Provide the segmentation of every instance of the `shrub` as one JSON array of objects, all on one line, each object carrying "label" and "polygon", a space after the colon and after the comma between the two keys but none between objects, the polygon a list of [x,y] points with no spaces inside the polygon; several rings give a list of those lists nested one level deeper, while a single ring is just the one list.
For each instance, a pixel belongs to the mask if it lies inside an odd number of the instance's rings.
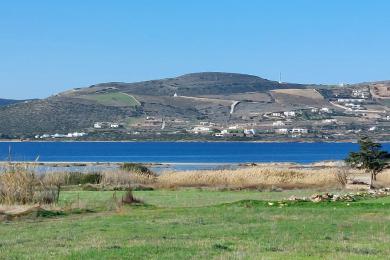
[{"label": "shrub", "polygon": [[42,203],[48,204],[57,201],[59,193],[56,187],[49,183],[45,183],[43,179],[38,177],[30,166],[18,164],[9,164],[0,174],[0,203],[5,204],[19,204]]},{"label": "shrub", "polygon": [[137,163],[125,163],[120,166],[120,168],[121,170],[129,172],[132,172],[144,175],[156,177],[156,174],[147,167],[141,164]]},{"label": "shrub", "polygon": [[65,179],[65,184],[68,185],[90,184],[98,184],[101,182],[102,178],[102,174],[100,173],[87,173],[73,172],[69,172],[71,173],[67,173]]}]

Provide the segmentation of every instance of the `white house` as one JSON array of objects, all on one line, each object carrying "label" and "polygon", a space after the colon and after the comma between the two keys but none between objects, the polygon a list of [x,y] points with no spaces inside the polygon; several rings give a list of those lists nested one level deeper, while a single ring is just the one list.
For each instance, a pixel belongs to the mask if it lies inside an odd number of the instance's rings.
[{"label": "white house", "polygon": [[276,121],[275,123],[274,121],[272,125],[275,126],[283,126],[286,124],[284,122],[280,121]]},{"label": "white house", "polygon": [[326,107],[323,107],[319,110],[322,112],[326,113],[330,113],[332,111],[330,109]]},{"label": "white house", "polygon": [[208,127],[201,126],[197,126],[193,128],[192,131],[197,134],[200,133],[207,133],[211,131],[212,130]]},{"label": "white house", "polygon": [[291,131],[291,133],[297,133],[306,134],[308,133],[308,129],[302,128],[293,128]]},{"label": "white house", "polygon": [[256,133],[254,129],[244,129],[244,134],[247,135],[255,135],[255,133]]},{"label": "white house", "polygon": [[111,123],[110,126],[110,128],[119,128],[119,124],[117,123]]},{"label": "white house", "polygon": [[95,124],[94,122],[94,127],[95,129],[99,129],[102,128],[102,124],[98,122],[96,122]]},{"label": "white house", "polygon": [[280,129],[276,129],[275,132],[279,134],[288,134],[289,130],[286,128],[282,128]]},{"label": "white house", "polygon": [[325,119],[321,121],[323,122],[322,123],[326,124],[335,123],[337,122],[337,119]]},{"label": "white house", "polygon": [[292,117],[296,116],[296,113],[293,111],[287,111],[283,112],[284,115],[288,117]]},{"label": "white house", "polygon": [[273,112],[271,115],[275,117],[279,117],[283,115],[282,114],[278,112]]}]

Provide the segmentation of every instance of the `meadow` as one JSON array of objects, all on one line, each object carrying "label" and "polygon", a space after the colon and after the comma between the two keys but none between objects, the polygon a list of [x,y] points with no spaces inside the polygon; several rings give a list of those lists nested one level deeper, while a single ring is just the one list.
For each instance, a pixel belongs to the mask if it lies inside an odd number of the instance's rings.
[{"label": "meadow", "polygon": [[[113,195],[113,191],[70,191],[61,193],[60,204],[67,204],[71,201],[93,205],[94,211],[81,214],[75,213],[52,217],[40,217],[38,221],[19,220],[0,224],[0,259],[46,259],[50,258],[63,259],[93,259],[100,258],[119,259],[123,258],[140,259],[144,258],[157,259],[178,259],[187,258],[220,259],[308,259],[312,258],[339,259],[386,259],[390,252],[388,245],[390,241],[390,198],[384,198],[353,202],[326,202],[322,203],[296,202],[277,203],[281,199],[297,193],[296,191],[270,192],[244,191],[210,191],[198,189],[185,189],[173,191],[136,191],[133,195],[143,200],[143,204],[124,206],[111,210],[107,210]],[[314,190],[298,191],[302,195],[310,195]]]},{"label": "meadow", "polygon": [[[44,192],[46,201],[53,194],[52,203],[45,205],[40,203],[44,209],[28,215],[0,221],[0,259],[145,259],[310,259],[386,259],[390,252],[388,245],[390,241],[390,196],[370,197],[350,200],[314,202],[310,201],[291,200],[291,197],[304,198],[318,193],[347,194],[351,192],[340,185],[338,178],[341,170],[335,167],[312,169],[273,168],[256,166],[234,170],[167,172],[157,176],[144,167],[136,164],[126,164],[119,171],[100,173],[35,176],[27,170],[23,171],[18,167],[8,173],[3,173],[1,181],[20,184],[6,186],[16,188],[5,190],[2,194],[17,194],[21,199],[28,199],[28,193],[21,193],[20,183],[36,183],[39,190],[32,198],[40,198],[45,187],[62,184],[58,199],[55,192]],[[8,206],[21,209],[31,207],[37,201],[31,200],[22,205],[3,205],[4,211]],[[124,203],[130,188],[135,199],[132,203]],[[389,173],[385,172],[381,178],[382,184],[387,184]],[[9,180],[10,176],[17,176],[16,171],[21,177]],[[361,172],[353,172],[349,173],[361,177]]]}]

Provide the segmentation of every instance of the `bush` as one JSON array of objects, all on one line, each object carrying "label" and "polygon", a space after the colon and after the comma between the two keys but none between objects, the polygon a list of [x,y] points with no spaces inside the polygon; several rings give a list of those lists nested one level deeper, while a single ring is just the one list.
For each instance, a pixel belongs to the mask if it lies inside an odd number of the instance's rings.
[{"label": "bush", "polygon": [[23,204],[40,203],[49,204],[57,201],[59,193],[56,186],[54,186],[50,183],[46,183],[43,179],[38,177],[30,166],[18,164],[9,164],[0,175],[0,203],[5,204]]},{"label": "bush", "polygon": [[73,172],[69,172],[71,173],[67,173],[65,177],[65,185],[93,184],[98,184],[101,182],[102,178],[102,174],[100,173],[87,173]]},{"label": "bush", "polygon": [[151,176],[155,177],[157,175],[147,167],[141,164],[137,163],[125,163],[120,166],[120,168],[121,170],[129,172],[132,172],[144,175]]}]

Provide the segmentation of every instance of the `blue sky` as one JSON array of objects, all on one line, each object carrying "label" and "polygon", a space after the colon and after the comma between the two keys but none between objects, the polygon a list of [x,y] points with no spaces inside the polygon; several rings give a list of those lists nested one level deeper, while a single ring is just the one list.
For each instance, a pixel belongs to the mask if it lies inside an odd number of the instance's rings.
[{"label": "blue sky", "polygon": [[100,0],[35,1],[1,0],[0,8],[0,98],[42,98],[71,88],[88,86],[95,83],[114,81],[129,82],[177,76],[185,73],[205,71],[221,71],[253,74],[276,81],[282,71],[283,81],[305,83],[347,83],[390,79],[390,1],[328,0],[263,1],[259,0],[155,0],[107,1]]}]

